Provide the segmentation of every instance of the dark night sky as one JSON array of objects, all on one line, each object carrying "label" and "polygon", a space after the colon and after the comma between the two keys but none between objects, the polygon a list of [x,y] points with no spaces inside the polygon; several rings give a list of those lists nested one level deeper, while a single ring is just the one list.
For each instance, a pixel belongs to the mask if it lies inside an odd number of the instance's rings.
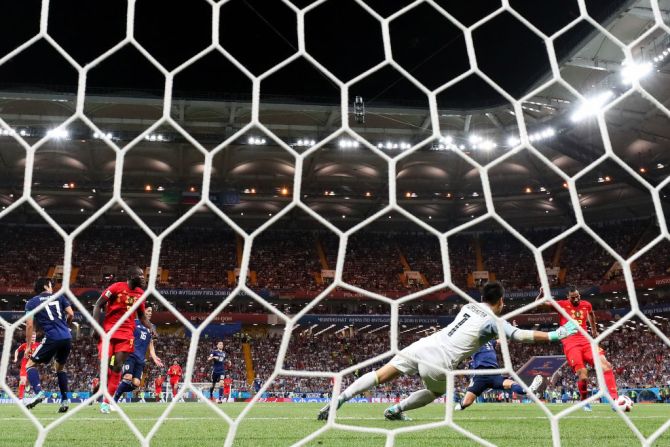
[{"label": "dark night sky", "polygon": [[[341,79],[348,80],[384,59],[380,24],[352,0],[330,0],[307,14],[305,26],[308,52]],[[390,27],[394,59],[428,88],[434,89],[466,70],[468,66],[464,38],[457,28],[427,4],[422,4],[392,22]],[[232,0],[221,9],[220,38],[222,45],[254,74],[259,74],[297,51],[296,19],[294,13],[279,0]],[[475,31],[473,37],[481,69],[515,97],[521,96],[548,72],[549,66],[543,42],[509,13],[502,13]],[[135,36],[166,68],[173,69],[207,46],[211,36],[211,7],[204,1],[178,1],[137,0]],[[119,42],[124,37],[126,4],[123,0],[97,2],[78,0],[52,0],[49,21],[50,34],[79,62],[84,64]],[[0,88],[74,92],[77,74],[46,42],[42,41],[0,66]],[[162,75],[133,48],[127,46],[90,72],[88,91],[160,96],[163,86]],[[222,56],[210,55],[175,78],[175,95],[179,97],[249,98],[250,81]],[[263,98],[288,98],[310,102],[336,103],[339,94],[334,85],[305,60],[297,60],[262,84]],[[3,55],[38,32],[40,0],[22,0],[18,2],[5,2],[0,20],[0,54]],[[538,27],[548,33],[555,32],[578,15],[577,0],[511,0],[510,4]],[[354,87],[366,91],[365,96],[386,104],[412,105],[422,94],[393,69],[385,69]],[[457,85],[439,98],[441,107],[449,108],[489,106],[499,104],[501,99],[475,77]],[[439,4],[467,26],[501,6],[498,0],[437,0]],[[582,25],[557,42],[557,54],[565,58],[589,33],[590,27]],[[586,2],[593,17],[604,22],[625,0],[591,0]],[[385,17],[411,2],[407,0],[367,0],[368,5]],[[302,7],[312,2],[305,0],[294,0],[295,5]]]}]

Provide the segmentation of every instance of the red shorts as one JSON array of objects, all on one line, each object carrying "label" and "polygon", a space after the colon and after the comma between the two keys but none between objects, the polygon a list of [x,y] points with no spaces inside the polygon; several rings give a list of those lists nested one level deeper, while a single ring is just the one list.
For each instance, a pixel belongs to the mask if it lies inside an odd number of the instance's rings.
[{"label": "red shorts", "polygon": [[155,390],[155,394],[158,395],[160,395],[162,392],[162,388],[156,388]]},{"label": "red shorts", "polygon": [[[594,364],[593,353],[590,344],[586,343],[573,344],[575,345],[564,346],[564,351],[568,363],[573,370],[575,372],[586,367],[586,364],[593,366]],[[601,356],[605,354],[604,350],[599,347],[598,349]]]},{"label": "red shorts", "polygon": [[228,387],[224,387],[224,391],[223,389],[224,395],[229,395],[231,391],[232,390]]},{"label": "red shorts", "polygon": [[28,359],[24,357],[21,361],[20,369],[20,373],[19,376],[22,377],[27,377],[27,374],[26,367]]},{"label": "red shorts", "polygon": [[[134,352],[134,338],[126,339],[121,339],[111,338],[110,341],[108,355],[110,357],[116,353],[121,352],[125,352],[130,353]],[[102,355],[102,339],[98,343],[98,347],[99,357],[103,356]]]},{"label": "red shorts", "polygon": [[179,381],[180,376],[174,376],[170,378],[170,384],[172,385],[176,385]]}]

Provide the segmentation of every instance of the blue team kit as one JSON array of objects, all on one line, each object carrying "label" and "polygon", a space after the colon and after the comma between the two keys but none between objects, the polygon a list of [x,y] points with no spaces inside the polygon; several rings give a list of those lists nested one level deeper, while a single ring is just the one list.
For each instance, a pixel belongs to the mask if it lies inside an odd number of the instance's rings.
[{"label": "blue team kit", "polygon": [[224,364],[226,355],[224,351],[215,350],[211,351],[211,355],[214,359],[213,364],[212,378],[212,382],[217,382],[221,380],[225,372]]},{"label": "blue team kit", "polygon": [[[473,359],[471,363],[471,369],[498,369],[499,367],[497,359],[497,355],[495,349],[496,340],[491,340],[486,343],[473,355]],[[503,389],[503,383],[506,378],[499,374],[493,375],[474,375],[472,378],[467,390],[478,396],[488,389]]]},{"label": "blue team kit", "polygon": [[[65,309],[71,305],[67,298],[63,294],[49,303],[39,311],[34,314],[33,318],[44,332],[44,337],[39,347],[32,353],[31,358],[35,363],[49,363],[54,357],[59,364],[64,364],[71,350],[71,333],[67,323],[67,316]],[[26,312],[30,312],[52,297],[49,293],[45,292],[30,299],[26,304],[25,308]]]},{"label": "blue team kit", "polygon": [[141,324],[139,319],[135,319],[134,342],[134,349],[133,354],[129,355],[123,367],[123,373],[126,374],[130,373],[135,378],[141,378],[145,365],[146,354],[150,344],[152,337],[150,329]]}]

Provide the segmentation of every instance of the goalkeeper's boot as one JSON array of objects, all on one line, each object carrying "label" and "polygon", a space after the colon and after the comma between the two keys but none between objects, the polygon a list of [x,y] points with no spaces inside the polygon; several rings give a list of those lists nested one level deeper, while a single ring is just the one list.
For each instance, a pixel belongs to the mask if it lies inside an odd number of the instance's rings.
[{"label": "goalkeeper's boot", "polygon": [[109,414],[111,410],[109,404],[105,402],[102,402],[100,406],[100,412],[103,414]]},{"label": "goalkeeper's boot", "polygon": [[529,390],[534,394],[536,394],[538,390],[543,383],[544,379],[541,375],[536,375],[533,380],[530,386],[529,385]]},{"label": "goalkeeper's boot", "polygon": [[460,402],[458,403],[456,403],[454,407],[454,411],[463,411],[466,409],[464,408],[463,408]]},{"label": "goalkeeper's boot", "polygon": [[61,401],[61,404],[58,410],[58,413],[65,413],[68,411],[69,407],[69,403],[70,403],[68,399],[66,399]]},{"label": "goalkeeper's boot", "polygon": [[404,412],[400,409],[398,405],[394,405],[384,410],[384,417],[388,420],[392,420],[411,421],[411,418],[404,414]]},{"label": "goalkeeper's boot", "polygon": [[31,399],[30,399],[26,405],[27,410],[28,409],[32,409],[33,408],[44,400],[45,396],[44,392],[40,390],[40,392]]},{"label": "goalkeeper's boot", "polygon": [[590,403],[586,404],[583,408],[583,411],[587,412],[591,412],[593,411]]}]

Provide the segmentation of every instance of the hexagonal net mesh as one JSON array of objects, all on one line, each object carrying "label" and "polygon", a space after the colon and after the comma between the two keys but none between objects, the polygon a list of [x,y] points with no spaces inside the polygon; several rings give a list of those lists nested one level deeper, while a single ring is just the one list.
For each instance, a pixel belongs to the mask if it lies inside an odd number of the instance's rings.
[{"label": "hexagonal net mesh", "polygon": [[[628,61],[634,61],[632,49],[651,32],[658,28],[670,33],[670,29],[663,20],[658,0],[651,0],[651,9],[656,25],[634,41],[626,45],[590,16],[584,0],[579,0],[579,17],[552,35],[546,35],[512,7],[508,0],[503,0],[501,7],[470,26],[465,26],[434,1],[417,0],[387,17],[382,17],[363,0],[356,0],[357,4],[381,24],[385,60],[347,82],[343,82],[306,51],[305,34],[305,15],[328,0],[317,1],[302,10],[287,0],[282,0],[293,12],[297,20],[298,52],[257,77],[219,44],[220,7],[227,2],[207,1],[212,9],[212,45],[170,72],[134,38],[135,0],[128,0],[126,38],[94,61],[82,66],[49,35],[50,1],[43,0],[39,33],[0,59],[0,65],[5,64],[40,39],[44,39],[78,71],[77,112],[61,125],[63,129],[76,120],[80,120],[100,135],[117,154],[113,191],[113,198],[69,235],[38,204],[31,195],[35,151],[54,136],[49,134],[31,146],[2,119],[0,123],[5,133],[14,137],[27,153],[23,196],[0,213],[0,219],[25,203],[34,208],[65,240],[64,270],[62,290],[103,338],[105,354],[109,348],[109,337],[70,290],[70,276],[74,239],[113,206],[120,206],[153,241],[148,287],[144,296],[151,294],[180,320],[193,334],[181,393],[192,391],[205,400],[200,390],[193,385],[192,378],[198,340],[203,329],[229,302],[241,293],[251,296],[285,323],[285,333],[278,355],[277,365],[267,384],[277,376],[334,377],[334,398],[338,397],[345,371],[337,373],[287,370],[281,367],[288,348],[291,333],[300,318],[338,286],[389,304],[391,311],[390,335],[392,351],[398,353],[399,305],[447,286],[468,301],[474,300],[452,283],[447,237],[488,219],[493,219],[508,231],[533,253],[544,291],[551,290],[541,251],[581,228],[621,264],[632,308],[630,313],[593,339],[585,332],[595,350],[598,342],[636,316],[670,347],[670,340],[654,326],[640,310],[630,265],[662,240],[670,238],[659,195],[670,179],[654,186],[624,162],[612,149],[604,119],[606,111],[636,92],[670,117],[670,111],[643,87],[637,79],[632,79],[630,88],[603,106],[589,112],[596,117],[605,146],[605,154],[572,176],[568,176],[534,147],[526,125],[522,103],[551,84],[556,82],[583,102],[588,100],[569,83],[562,79],[554,46],[555,41],[570,32],[575,22],[586,21],[618,45]],[[443,234],[397,204],[396,177],[398,163],[425,144],[440,141],[441,133],[436,95],[470,75],[476,75],[512,105],[520,137],[506,154],[483,166],[453,145],[445,147],[476,167],[482,182],[486,213]],[[201,206],[208,207],[245,240],[238,285],[204,322],[196,328],[155,289],[162,242]],[[302,209],[338,236],[339,246],[334,282],[300,313],[290,318],[278,311],[248,286],[247,282],[252,244],[258,235],[294,208]],[[398,213],[438,238],[440,242],[444,282],[399,300],[392,300],[343,282],[343,263],[350,236],[376,219],[393,211]],[[161,233],[155,233],[128,205],[121,196],[124,157],[131,148],[164,124],[170,125],[203,154],[205,162],[201,198],[197,205]],[[213,157],[252,128],[259,129],[292,155],[296,162],[291,204],[252,232],[246,232],[210,201]],[[388,206],[346,231],[341,230],[303,203],[301,191],[303,166],[305,158],[344,133],[383,159],[388,167]],[[170,113],[173,102],[173,81],[176,75],[215,49],[253,81],[252,111],[251,122],[211,151],[207,150],[174,120]],[[132,45],[166,77],[161,119],[124,147],[120,147],[83,112],[87,92],[87,74],[125,45]],[[298,58],[304,58],[339,88],[341,100],[341,128],[301,154],[285,143],[259,120],[259,106],[262,81]],[[489,177],[490,170],[526,149],[567,184],[577,224],[540,246],[535,246],[496,212]],[[431,136],[393,158],[358,135],[349,125],[350,86],[386,67],[393,67],[429,98]],[[661,233],[631,258],[623,258],[586,224],[575,185],[592,167],[606,159],[617,164],[647,190],[651,196]],[[422,4],[428,4],[464,33],[470,69],[436,89],[430,90],[394,60],[389,24]],[[473,32],[502,13],[511,14],[545,43],[551,67],[551,78],[521,99],[516,99],[482,71],[473,43]],[[386,435],[386,445],[393,445],[397,434],[428,428],[424,424],[391,430],[353,426],[338,423],[332,415],[323,427],[296,444],[304,445],[333,428]],[[448,379],[447,404],[443,421],[428,425],[449,427],[483,445],[493,445],[457,425],[453,420],[451,408],[455,376],[465,371],[444,371]],[[3,388],[14,398],[14,394],[3,380],[7,373],[12,335],[24,321],[25,317],[12,324],[0,320],[6,334],[0,374]],[[149,445],[174,405],[174,400],[145,437],[135,426],[132,420],[120,409],[120,415],[142,445]],[[224,445],[233,445],[237,429],[265,388],[239,416],[234,419],[207,402],[230,427]],[[83,405],[45,427],[28,411],[22,407],[24,413],[40,431],[35,445],[43,445],[49,432],[82,409]],[[558,420],[580,407],[572,407],[555,415],[533,396],[550,421],[554,446],[561,445]],[[652,445],[670,425],[670,420],[646,438],[625,415],[620,414],[643,445]],[[513,370],[506,339],[502,338],[504,371],[520,381]],[[553,299],[548,293],[542,300],[507,314],[502,318],[508,319]],[[600,360],[595,357],[598,384],[605,384]],[[355,366],[360,368],[374,363],[379,359],[373,358]],[[601,391],[588,400],[593,401],[608,392],[600,385]],[[130,316],[140,304],[139,300],[125,315]],[[105,389],[107,378],[103,372],[101,389]],[[107,370],[101,361],[101,371]]]}]

